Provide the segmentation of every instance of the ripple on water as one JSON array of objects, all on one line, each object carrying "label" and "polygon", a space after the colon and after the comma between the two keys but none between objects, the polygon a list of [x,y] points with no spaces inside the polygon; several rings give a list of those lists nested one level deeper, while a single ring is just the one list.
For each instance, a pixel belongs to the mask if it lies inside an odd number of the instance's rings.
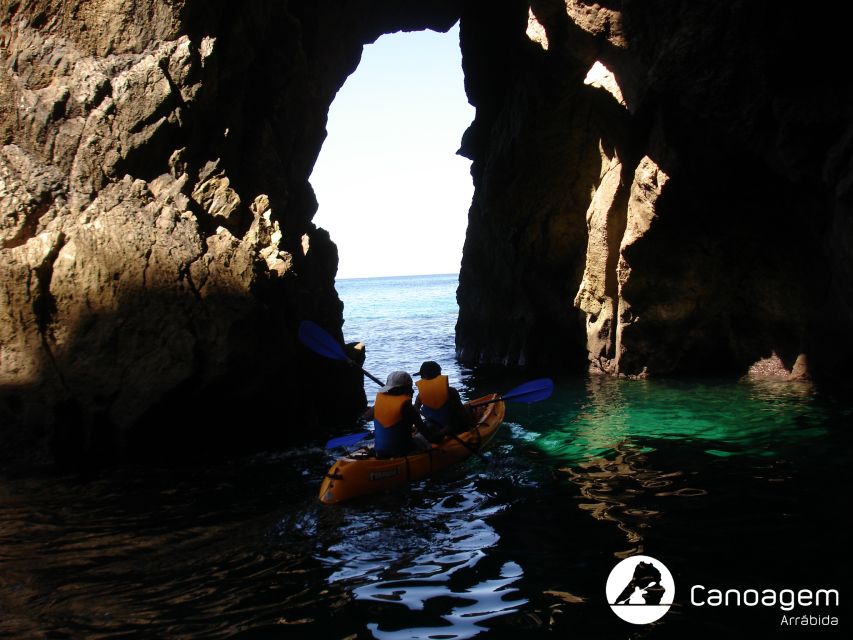
[{"label": "ripple on water", "polygon": [[[517,595],[518,589],[513,586],[523,575],[522,566],[512,561],[498,561],[490,555],[501,538],[485,519],[501,507],[489,504],[490,497],[477,489],[476,484],[469,482],[445,494],[438,486],[430,489],[425,482],[408,497],[398,496],[383,508],[351,508],[341,524],[342,538],[339,543],[327,546],[319,559],[333,570],[328,579],[330,583],[344,582],[356,601],[401,608],[418,616],[389,615],[385,620],[368,624],[368,628],[376,638],[471,638],[484,631],[483,622],[514,612],[527,601]],[[403,620],[416,624],[403,628],[392,628]],[[437,489],[438,495],[428,495]]]},{"label": "ripple on water", "polygon": [[[475,637],[488,629],[480,624],[499,616],[517,612],[518,608],[528,602],[525,598],[505,599],[519,592],[512,585],[524,575],[521,567],[513,562],[507,562],[501,568],[497,579],[485,580],[468,589],[454,590],[447,586],[435,587],[424,587],[401,585],[393,593],[393,597],[412,611],[424,609],[427,600],[446,598],[448,603],[457,603],[440,616],[446,624],[383,631],[378,623],[369,623],[368,628],[377,639],[384,640],[448,638],[461,640]],[[385,593],[357,594],[358,597],[381,599]],[[395,585],[383,585],[392,589]]]}]

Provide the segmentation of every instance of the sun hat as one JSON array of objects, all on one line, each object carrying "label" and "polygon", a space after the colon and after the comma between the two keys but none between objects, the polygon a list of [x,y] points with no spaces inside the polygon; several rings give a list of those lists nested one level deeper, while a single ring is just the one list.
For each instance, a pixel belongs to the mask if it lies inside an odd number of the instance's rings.
[{"label": "sun hat", "polygon": [[378,391],[381,393],[386,393],[396,388],[405,387],[412,387],[413,383],[412,377],[406,371],[394,371],[388,375],[385,386]]},{"label": "sun hat", "polygon": [[419,371],[414,375],[418,375],[424,379],[431,379],[441,374],[441,367],[436,361],[426,361],[422,363]]}]

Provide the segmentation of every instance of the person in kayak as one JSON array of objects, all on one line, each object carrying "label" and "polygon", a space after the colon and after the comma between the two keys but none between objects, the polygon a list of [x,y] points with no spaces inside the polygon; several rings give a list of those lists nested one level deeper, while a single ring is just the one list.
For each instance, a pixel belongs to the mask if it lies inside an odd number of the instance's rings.
[{"label": "person in kayak", "polygon": [[364,417],[374,421],[374,444],[376,457],[381,458],[400,456],[416,451],[422,451],[429,447],[429,443],[422,434],[425,430],[421,416],[411,403],[414,393],[412,377],[406,371],[395,371],[388,375],[385,386],[378,391],[373,407],[368,409]]},{"label": "person in kayak", "polygon": [[472,416],[462,402],[459,392],[449,384],[448,376],[441,374],[441,366],[435,361],[424,361],[416,374],[422,378],[417,382],[418,394],[415,406],[425,418],[428,431],[428,437],[432,440],[447,433],[456,434],[469,429],[472,424]]}]

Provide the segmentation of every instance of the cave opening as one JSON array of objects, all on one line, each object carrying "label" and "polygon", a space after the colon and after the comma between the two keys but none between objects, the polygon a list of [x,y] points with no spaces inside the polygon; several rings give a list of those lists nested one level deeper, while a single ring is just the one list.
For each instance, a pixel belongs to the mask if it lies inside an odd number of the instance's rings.
[{"label": "cave opening", "polygon": [[458,273],[473,190],[469,160],[456,154],[464,131],[473,119],[474,112],[464,92],[458,23],[446,33],[423,31],[387,34],[365,47],[360,63],[336,95],[329,112],[326,138],[310,179],[320,205],[313,222],[329,231],[339,250],[338,279],[390,276]]}]

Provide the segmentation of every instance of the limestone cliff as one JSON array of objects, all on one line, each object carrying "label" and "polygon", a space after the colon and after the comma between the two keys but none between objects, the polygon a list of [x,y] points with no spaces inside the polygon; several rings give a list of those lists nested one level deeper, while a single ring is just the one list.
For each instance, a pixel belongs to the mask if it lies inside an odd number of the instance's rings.
[{"label": "limestone cliff", "polygon": [[[462,148],[474,161],[475,194],[459,289],[458,351],[466,362],[552,363],[574,368],[587,359],[592,370],[631,375],[721,371],[745,373],[755,361],[775,357],[797,376],[804,373],[806,360],[813,375],[830,379],[843,375],[852,354],[846,335],[853,325],[853,228],[850,221],[853,178],[853,106],[841,21],[810,22],[799,10],[767,2],[709,2],[539,0],[507,4],[501,16],[491,15],[490,37],[476,21],[463,22],[462,43],[470,94],[478,113]],[[499,61],[501,71],[489,70],[489,59]]]},{"label": "limestone cliff", "polygon": [[[359,376],[305,352],[294,338],[299,319],[312,318],[339,332],[342,308],[333,287],[338,255],[327,233],[310,223],[317,204],[307,179],[324,140],[326,115],[335,93],[358,63],[363,45],[385,32],[416,28],[449,28],[456,19],[455,3],[436,1],[409,8],[405,2],[336,3],[330,11],[313,2],[156,0],[128,3],[117,0],[40,0],[33,2],[0,2],[0,363],[0,432],[5,452],[50,446],[58,457],[73,464],[125,456],[180,453],[213,447],[233,451],[315,437],[314,426],[352,417],[365,401]],[[336,389],[338,402],[328,403],[327,389]]]}]

